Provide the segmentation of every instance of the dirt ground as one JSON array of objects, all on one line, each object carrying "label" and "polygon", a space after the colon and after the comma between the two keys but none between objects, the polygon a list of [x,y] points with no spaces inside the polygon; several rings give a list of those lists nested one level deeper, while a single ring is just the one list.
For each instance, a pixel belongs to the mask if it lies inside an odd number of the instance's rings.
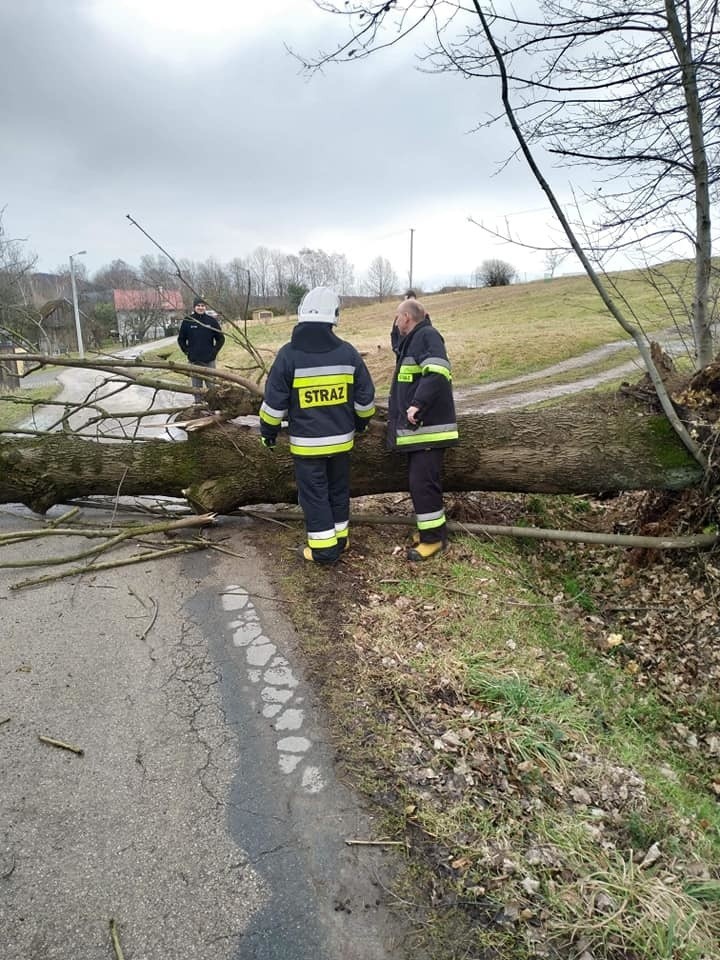
[{"label": "dirt ground", "polygon": [[[409,919],[416,924],[419,945],[437,939],[436,956],[526,957],[526,953],[463,952],[472,942],[471,929],[511,926],[522,908],[503,906],[502,886],[472,887],[472,895],[458,895],[458,878],[465,865],[446,842],[439,842],[408,815],[407,796],[431,796],[439,809],[462,798],[462,785],[419,780],[417,742],[437,746],[443,730],[441,716],[460,716],[468,705],[432,636],[438,618],[451,620],[463,597],[448,593],[442,601],[414,607],[405,627],[401,616],[392,620],[399,650],[415,644],[438,660],[435,689],[424,688],[399,657],[378,657],[376,640],[381,608],[389,602],[382,589],[404,577],[421,581],[431,564],[409,569],[404,557],[408,528],[353,525],[351,553],[331,571],[299,565],[287,548],[299,538],[296,529],[278,547],[277,558],[284,589],[292,601],[293,617],[306,638],[303,651],[309,675],[330,714],[339,770],[387,816],[388,828],[412,844],[407,889],[397,894]],[[675,724],[666,732],[669,746],[685,753],[692,778],[700,779],[715,762],[718,774],[708,787],[720,795],[720,618],[720,558],[717,553],[620,550],[551,543],[528,548],[525,558],[548,590],[571,569],[592,585],[592,604],[580,589],[564,615],[583,630],[588,645],[630,678],[639,691],[650,689],[674,708]],[[627,494],[606,500],[587,500],[587,511],[571,518],[575,528],[654,535],[697,531],[700,520],[698,497],[686,495]],[[567,498],[475,495],[448,497],[449,517],[462,522],[562,527]],[[508,774],[497,767],[497,751],[483,759],[484,797],[490,808],[507,804]],[[606,800],[620,808],[632,800],[633,778],[619,769],[616,776],[605,773]],[[401,496],[388,500],[373,498],[372,512],[410,512]],[[517,782],[512,789],[518,804],[540,801]],[[577,957],[581,952],[556,952],[539,945],[529,956]],[[591,954],[584,957],[633,957],[631,952]],[[452,545],[450,554],[463,561],[463,547]],[[401,612],[405,597],[394,600]]]}]

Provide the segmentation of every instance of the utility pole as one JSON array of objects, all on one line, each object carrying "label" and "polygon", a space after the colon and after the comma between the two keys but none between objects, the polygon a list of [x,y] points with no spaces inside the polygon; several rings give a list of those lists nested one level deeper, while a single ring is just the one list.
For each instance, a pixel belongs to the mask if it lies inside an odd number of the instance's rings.
[{"label": "utility pole", "polygon": [[413,285],[413,242],[414,228],[410,228],[410,245],[409,268],[409,288],[412,289]]},{"label": "utility pole", "polygon": [[84,360],[84,347],[80,320],[78,300],[74,267],[74,257],[86,254],[87,251],[83,250],[69,256],[71,284],[74,314],[79,358]]}]

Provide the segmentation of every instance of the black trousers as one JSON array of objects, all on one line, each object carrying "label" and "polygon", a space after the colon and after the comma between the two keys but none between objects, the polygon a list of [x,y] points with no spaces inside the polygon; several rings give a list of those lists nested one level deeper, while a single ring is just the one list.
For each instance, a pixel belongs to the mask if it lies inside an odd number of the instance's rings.
[{"label": "black trousers", "polygon": [[445,540],[447,536],[442,487],[442,472],[445,448],[435,448],[431,447],[408,452],[408,465],[409,490],[416,515],[416,521],[421,542],[435,542]]},{"label": "black trousers", "polygon": [[350,462],[349,452],[325,457],[293,457],[299,503],[304,513],[308,544],[312,550],[313,558],[320,562],[333,562],[339,557],[348,535],[350,496],[349,492]]}]

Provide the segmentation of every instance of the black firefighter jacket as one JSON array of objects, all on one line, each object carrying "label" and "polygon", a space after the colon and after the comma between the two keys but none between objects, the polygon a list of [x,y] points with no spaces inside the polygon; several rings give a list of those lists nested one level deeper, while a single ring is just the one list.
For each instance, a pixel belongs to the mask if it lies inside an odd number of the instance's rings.
[{"label": "black firefighter jacket", "polygon": [[219,322],[216,317],[193,313],[183,319],[177,339],[178,344],[183,353],[187,356],[190,363],[208,363],[214,361],[225,341]]},{"label": "black firefighter jacket", "polygon": [[261,436],[273,444],[284,419],[288,421],[291,454],[298,456],[327,456],[348,451],[352,448],[355,432],[364,430],[375,412],[373,383],[366,366],[355,347],[337,337],[330,324],[302,322],[296,325],[290,341],[279,350],[268,376],[260,412]]},{"label": "black firefighter jacket", "polygon": [[[451,368],[443,339],[427,316],[402,339],[394,326],[392,331],[391,342],[397,358],[389,399],[387,449],[404,452],[431,447],[445,447],[455,445],[459,437],[453,398]],[[408,423],[406,412],[410,406],[418,406],[420,426]]]}]

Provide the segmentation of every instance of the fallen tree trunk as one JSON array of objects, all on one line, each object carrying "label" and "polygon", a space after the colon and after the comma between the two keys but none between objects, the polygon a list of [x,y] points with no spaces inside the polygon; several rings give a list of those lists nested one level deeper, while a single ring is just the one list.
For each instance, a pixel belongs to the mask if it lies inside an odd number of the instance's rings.
[{"label": "fallen tree trunk", "polygon": [[[678,439],[665,417],[631,398],[620,396],[601,398],[597,396],[549,408],[459,417],[461,444],[446,453],[445,489],[449,491],[502,491],[556,493],[592,493],[640,489],[680,489],[700,483],[703,472]],[[282,440],[272,453],[259,444],[257,428],[226,421],[189,434],[184,443],[158,440],[98,442],[63,432],[31,438],[0,437],[0,503],[20,502],[41,513],[54,504],[94,495],[151,495],[186,496],[197,511],[227,513],[244,504],[296,502],[291,456]],[[407,489],[405,457],[385,452],[383,427],[375,422],[366,435],[358,439],[352,455],[352,496]]]}]

